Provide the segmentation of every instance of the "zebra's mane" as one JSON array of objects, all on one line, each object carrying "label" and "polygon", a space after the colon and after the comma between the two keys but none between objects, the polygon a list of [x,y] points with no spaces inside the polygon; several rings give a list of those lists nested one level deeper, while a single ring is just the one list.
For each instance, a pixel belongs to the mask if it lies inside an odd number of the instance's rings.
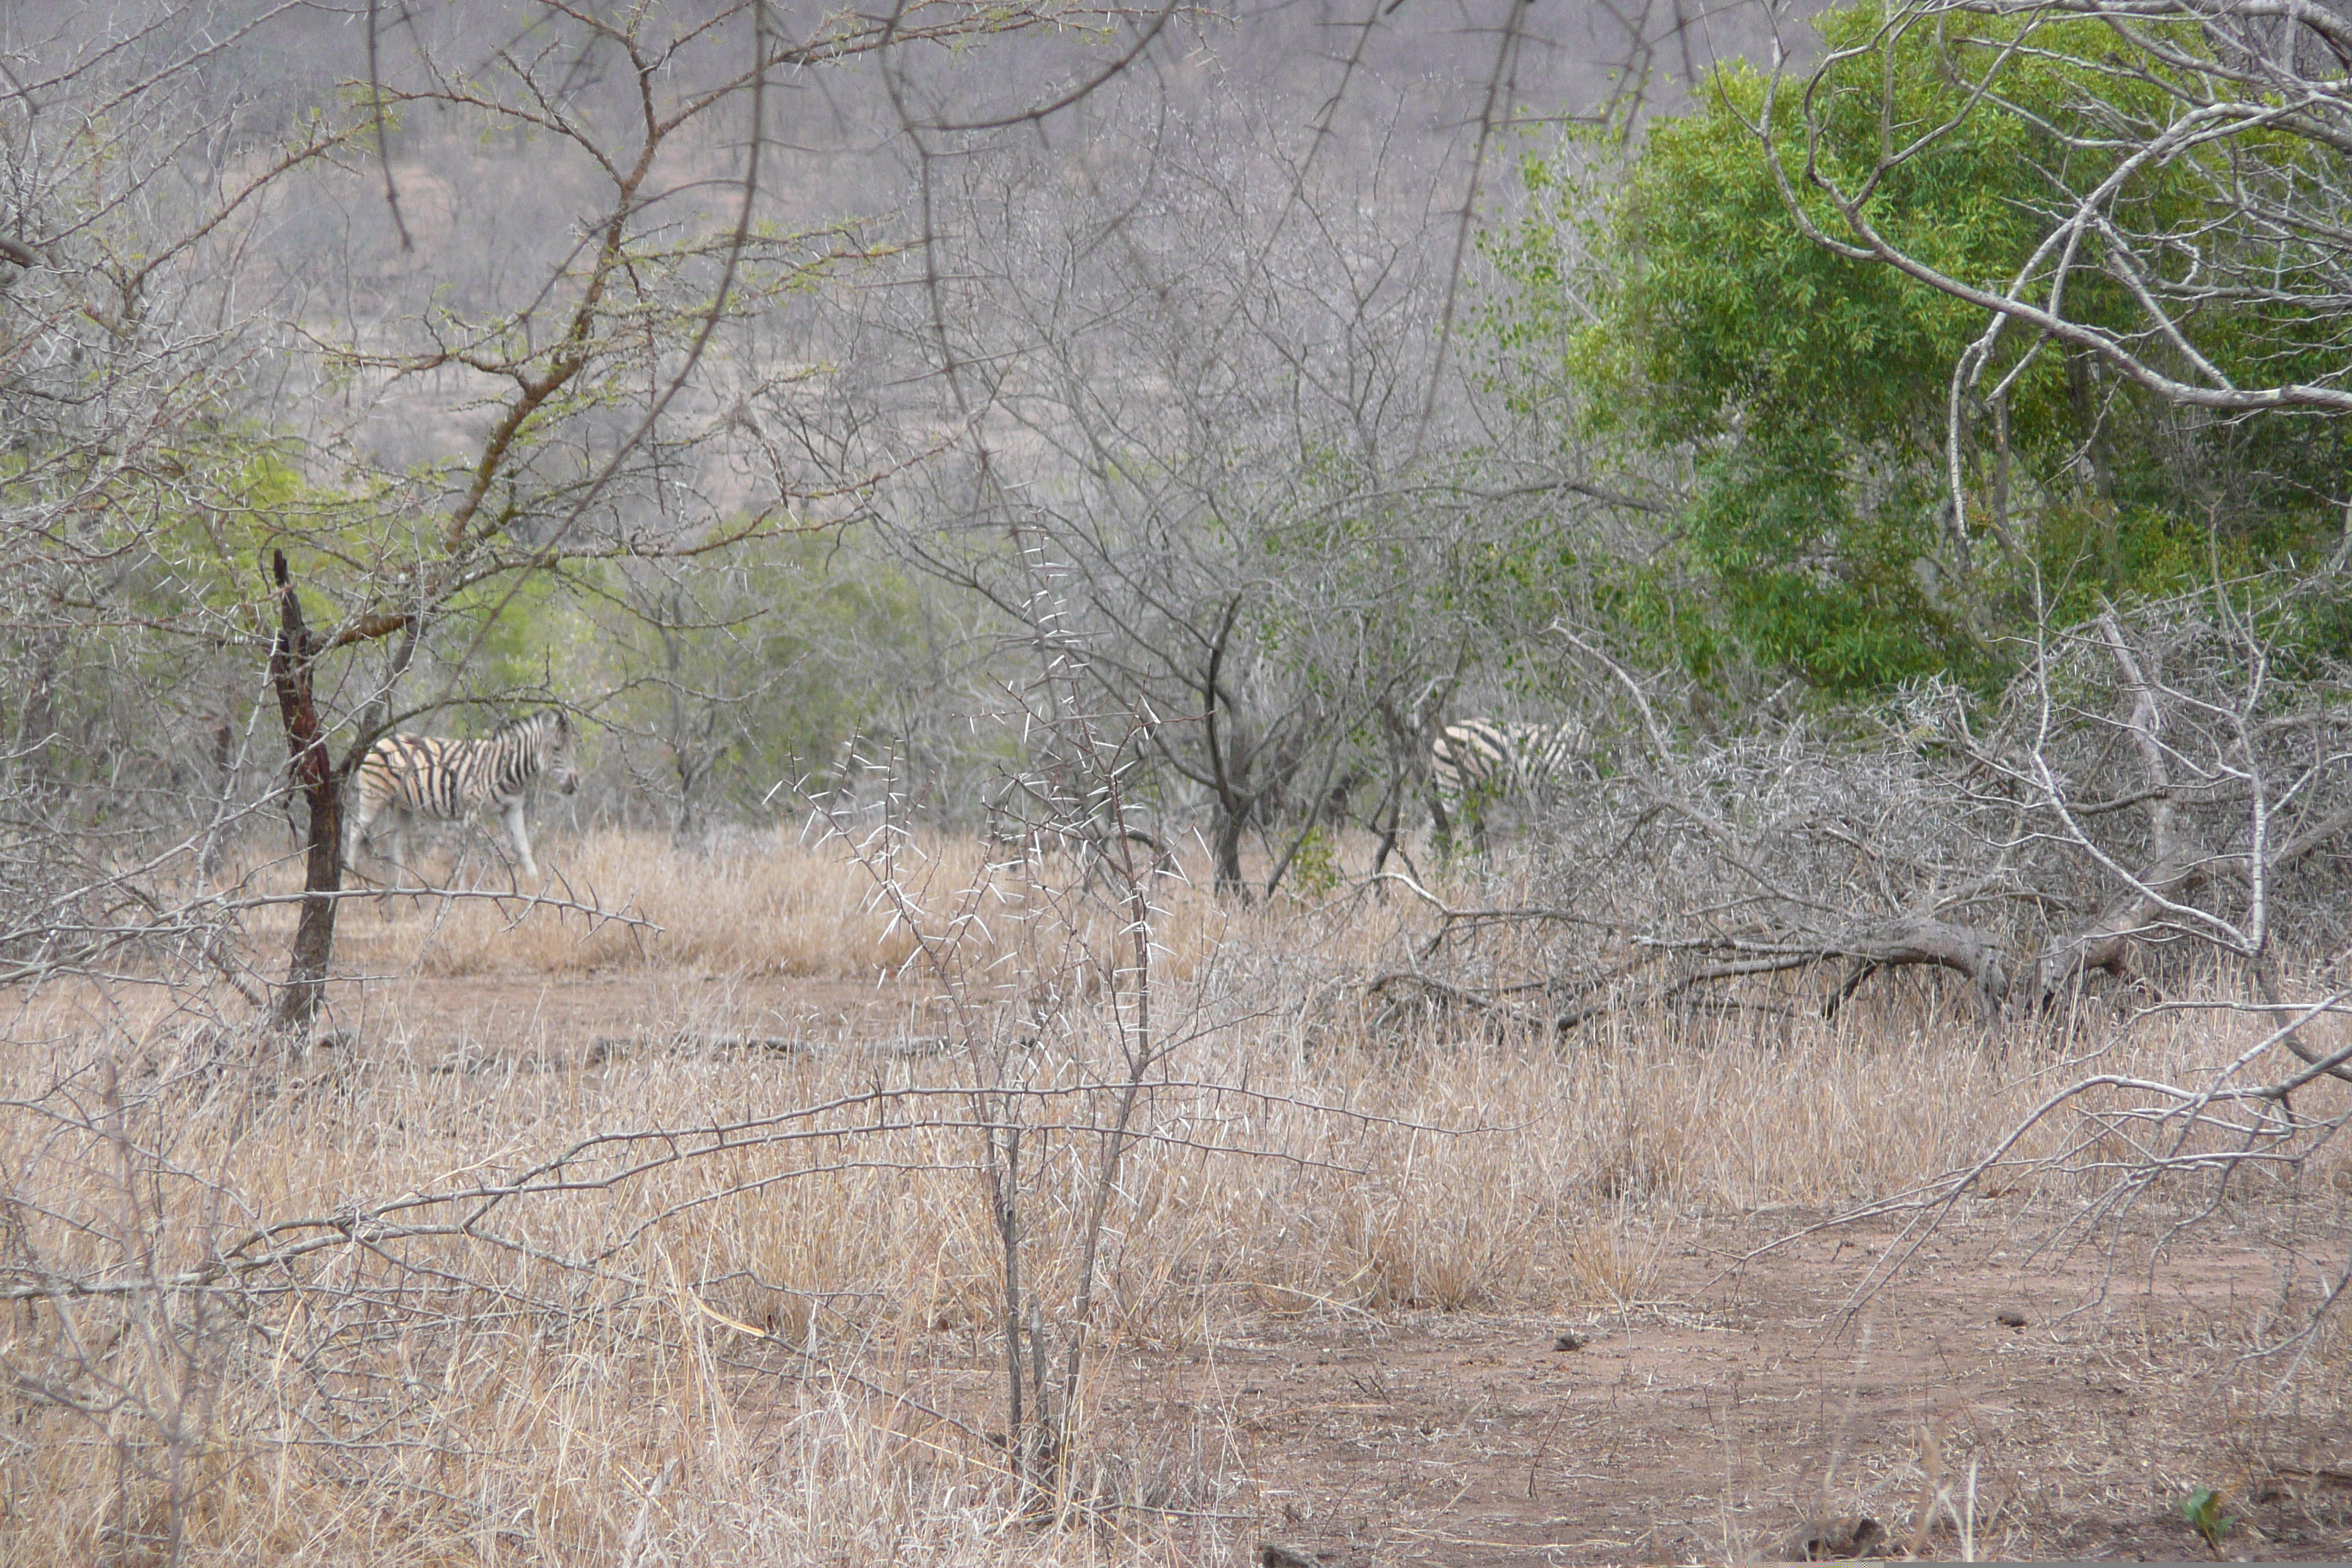
[{"label": "zebra's mane", "polygon": [[517,734],[529,731],[551,731],[559,734],[568,731],[568,719],[560,709],[540,709],[504,722],[492,731],[488,738],[495,739]]}]

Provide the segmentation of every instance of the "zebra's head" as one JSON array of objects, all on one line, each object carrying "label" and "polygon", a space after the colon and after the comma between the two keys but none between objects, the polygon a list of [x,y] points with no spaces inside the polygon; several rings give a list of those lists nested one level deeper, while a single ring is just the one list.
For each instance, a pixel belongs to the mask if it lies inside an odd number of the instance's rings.
[{"label": "zebra's head", "polygon": [[575,734],[565,714],[559,710],[550,710],[551,723],[543,732],[543,773],[562,792],[568,795],[576,791],[581,777],[576,756]]}]

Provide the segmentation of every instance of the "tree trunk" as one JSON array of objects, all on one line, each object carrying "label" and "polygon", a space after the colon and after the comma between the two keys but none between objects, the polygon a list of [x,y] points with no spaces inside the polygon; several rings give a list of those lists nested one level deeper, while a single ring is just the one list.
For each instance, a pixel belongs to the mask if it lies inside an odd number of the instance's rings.
[{"label": "tree trunk", "polygon": [[2186,900],[2208,881],[2209,864],[2204,858],[2184,854],[2177,846],[2137,877],[2138,885],[2113,900],[2086,925],[2053,942],[2038,960],[2039,991],[2045,1001],[2093,971],[2103,971],[2121,980],[2132,975],[2135,952],[2141,938],[2159,929],[2169,905]]},{"label": "tree trunk", "polygon": [[315,649],[282,551],[273,552],[273,571],[280,597],[281,625],[272,648],[269,669],[289,747],[291,782],[307,802],[309,816],[305,886],[288,977],[272,1010],[272,1027],[291,1030],[308,1027],[322,1001],[331,955],[341,868],[340,787],[313,694],[312,659]]},{"label": "tree trunk", "polygon": [[1844,938],[1833,951],[1855,965],[1823,1011],[1831,1016],[1871,970],[1920,964],[1940,966],[1972,981],[1979,1005],[1987,1019],[1999,1019],[2011,984],[2009,958],[1997,934],[1979,929],[1945,922],[1926,912],[1914,912]]},{"label": "tree trunk", "polygon": [[222,856],[222,825],[228,814],[236,785],[236,734],[234,714],[235,691],[223,692],[222,702],[211,737],[211,759],[213,781],[216,793],[209,822],[205,825],[198,856],[199,875],[208,882],[217,874]]},{"label": "tree trunk", "polygon": [[1241,866],[1241,846],[1246,825],[1247,805],[1238,810],[1220,800],[1215,810],[1213,835],[1215,890],[1220,894],[1238,894],[1246,900],[1249,889],[1243,879]]},{"label": "tree trunk", "polygon": [[[1381,836],[1370,873],[1375,879],[1380,877],[1390,856],[1396,851],[1400,836],[1405,790],[1402,777],[1393,777],[1382,805],[1374,811],[1372,821]],[[1384,887],[1381,896],[1385,896]]]},{"label": "tree trunk", "polygon": [[37,658],[23,702],[12,751],[20,763],[34,799],[46,806],[62,788],[56,765],[54,689],[57,678],[58,642],[54,634],[40,636]]}]

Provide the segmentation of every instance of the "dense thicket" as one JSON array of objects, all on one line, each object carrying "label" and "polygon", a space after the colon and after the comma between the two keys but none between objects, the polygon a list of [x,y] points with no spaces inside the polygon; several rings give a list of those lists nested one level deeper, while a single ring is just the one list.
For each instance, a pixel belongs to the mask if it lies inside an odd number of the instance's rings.
[{"label": "dense thicket", "polygon": [[[517,5],[520,53],[478,14],[352,58],[341,87],[299,73],[219,112],[203,96],[288,17],[266,5],[183,14],[117,48],[27,33],[1,121],[18,175],[5,215],[6,593],[0,621],[13,885],[73,887],[72,911],[34,900],[10,916],[15,950],[37,952],[58,922],[129,938],[156,923],[151,871],[310,828],[366,744],[389,727],[480,732],[525,704],[562,702],[585,723],[594,781],[573,818],[657,823],[681,836],[818,799],[972,825],[1033,793],[1031,715],[1005,697],[1044,657],[1080,671],[1101,709],[1142,727],[1128,825],[1164,845],[1193,835],[1229,889],[1342,876],[1344,828],[1370,830],[1373,868],[1412,856],[1437,729],[1475,711],[1590,720],[1600,774],[1638,752],[1570,638],[1684,681],[1670,723],[1710,742],[1804,710],[1836,734],[1840,708],[1939,680],[1991,702],[2065,629],[2210,587],[2259,640],[2273,675],[2323,689],[2347,651],[2343,247],[2334,148],[2344,132],[2322,17],[2264,38],[2210,17],[1940,1],[1900,13],[1827,11],[1810,73],[1730,61],[1699,79],[1681,113],[1625,113],[1522,158],[1517,192],[1465,181],[1463,147],[1373,131],[1433,110],[1424,90],[1368,76],[1304,126],[1282,73],[1214,67],[1083,92],[1084,42],[997,79],[945,60],[901,68],[890,28],[754,6],[614,24]],[[904,133],[895,166],[836,134],[829,162],[789,153],[825,118],[767,85],[783,68],[831,70]],[[929,42],[1027,28],[1064,39],[1077,12],[924,16]],[[281,721],[315,707],[306,808],[294,810]]]}]

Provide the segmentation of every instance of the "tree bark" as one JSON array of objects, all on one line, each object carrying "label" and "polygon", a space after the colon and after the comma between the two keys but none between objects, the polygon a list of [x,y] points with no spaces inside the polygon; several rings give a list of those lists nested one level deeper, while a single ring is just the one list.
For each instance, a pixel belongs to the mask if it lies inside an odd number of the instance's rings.
[{"label": "tree bark", "polygon": [[1247,826],[1246,805],[1237,808],[1220,799],[1214,811],[1212,833],[1215,890],[1220,894],[1237,894],[1246,900],[1248,889],[1242,874],[1241,860],[1242,841]]},{"label": "tree bark", "polygon": [[2138,875],[2137,885],[2107,904],[2087,926],[2052,943],[2038,961],[2040,994],[2045,1000],[2092,971],[2103,971],[2121,980],[2131,976],[2137,938],[2159,926],[2169,906],[2181,901],[2202,888],[2209,879],[2210,861],[2183,854],[2178,847]]},{"label": "tree bark", "polygon": [[58,673],[58,640],[55,633],[40,636],[37,654],[19,716],[13,750],[21,762],[34,798],[45,805],[62,789],[56,767],[56,725],[54,689]]},{"label": "tree bark", "polygon": [[273,551],[272,567],[280,602],[281,624],[272,647],[269,669],[289,747],[290,779],[308,805],[305,897],[300,907],[288,977],[272,1011],[272,1027],[289,1030],[308,1027],[322,1001],[331,956],[341,869],[341,788],[313,693],[314,639],[305,622],[282,551]]},{"label": "tree bark", "polygon": [[1241,842],[1255,796],[1239,788],[1255,748],[1241,744],[1244,737],[1237,732],[1229,741],[1239,754],[1228,759],[1229,739],[1220,726],[1219,704],[1223,696],[1222,673],[1223,659],[1243,604],[1238,596],[1228,602],[1222,624],[1211,646],[1202,685],[1205,743],[1215,810],[1212,834],[1215,889],[1219,895],[1238,894],[1245,902],[1249,889],[1242,879],[1240,864]]},{"label": "tree bark", "polygon": [[1873,969],[1924,964],[1949,969],[1971,981],[1987,1019],[1998,1019],[2011,983],[2007,953],[1998,935],[1977,928],[1948,923],[1921,911],[1850,935],[1829,949],[1829,956],[1843,956],[1857,966],[1823,1012],[1831,1015]]}]

